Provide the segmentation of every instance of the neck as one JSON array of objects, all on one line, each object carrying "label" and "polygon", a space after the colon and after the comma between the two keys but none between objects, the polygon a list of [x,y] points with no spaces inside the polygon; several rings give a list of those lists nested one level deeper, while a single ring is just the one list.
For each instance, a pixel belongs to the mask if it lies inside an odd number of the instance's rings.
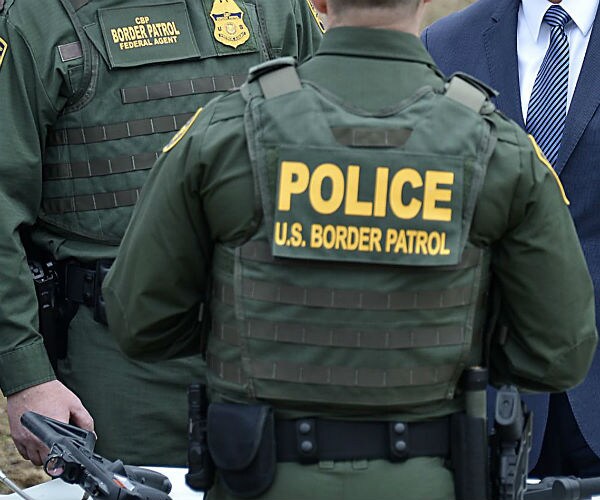
[{"label": "neck", "polygon": [[328,23],[330,28],[341,27],[358,27],[398,31],[413,34],[418,37],[422,14],[422,9],[420,8],[415,12],[408,15],[405,8],[399,9],[384,9],[380,8],[358,9],[347,8],[340,12],[329,11],[328,16]]}]

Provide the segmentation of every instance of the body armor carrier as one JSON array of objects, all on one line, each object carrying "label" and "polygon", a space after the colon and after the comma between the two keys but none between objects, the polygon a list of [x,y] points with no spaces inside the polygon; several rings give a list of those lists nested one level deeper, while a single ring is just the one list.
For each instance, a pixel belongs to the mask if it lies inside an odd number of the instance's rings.
[{"label": "body armor carrier", "polygon": [[218,43],[211,17],[212,0],[193,1],[137,0],[124,3],[119,0],[61,0],[77,32],[78,41],[59,46],[57,54],[67,66],[65,81],[71,92],[68,104],[47,137],[43,170],[43,195],[40,219],[43,225],[103,243],[119,244],[149,170],[172,134],[183,126],[199,107],[219,93],[237,88],[245,81],[248,67],[263,61],[272,55],[260,11],[253,2],[237,0],[245,24],[244,43],[235,48]]},{"label": "body armor carrier", "polygon": [[283,60],[253,70],[248,84],[241,88],[247,102],[245,119],[249,150],[263,218],[254,237],[238,248],[216,245],[213,267],[212,329],[207,351],[210,384],[226,398],[267,400],[281,407],[361,413],[400,412],[453,398],[462,370],[480,362],[489,276],[489,251],[472,245],[467,239],[475,206],[495,142],[492,126],[484,115],[494,110],[484,94],[463,79],[454,79],[444,94],[427,87],[379,115],[351,108],[308,82],[300,82],[295,69]]}]

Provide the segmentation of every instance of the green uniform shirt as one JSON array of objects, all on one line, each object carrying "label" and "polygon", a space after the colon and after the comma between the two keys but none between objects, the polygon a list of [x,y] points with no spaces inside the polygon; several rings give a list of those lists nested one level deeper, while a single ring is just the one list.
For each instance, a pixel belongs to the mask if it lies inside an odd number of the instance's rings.
[{"label": "green uniform shirt", "polygon": [[[201,330],[197,314],[210,284],[211,253],[215,242],[235,247],[243,243],[254,231],[255,188],[246,143],[243,118],[245,102],[238,92],[212,102],[200,114],[185,136],[160,158],[145,187],[117,260],[104,287],[111,325],[122,348],[133,357],[148,359],[182,356],[201,349]],[[566,203],[565,196],[554,172],[541,161],[528,137],[516,125],[497,113],[493,118],[498,140],[478,201],[469,239],[473,244],[492,248],[491,269],[502,299],[501,320],[508,328],[508,335],[494,339],[490,350],[493,383],[513,382],[530,390],[562,390],[579,382],[587,372],[597,342],[591,282]],[[337,28],[327,32],[315,57],[299,67],[300,78],[314,83],[351,106],[374,111],[392,107],[425,85],[441,89],[444,83],[417,37],[399,32],[353,28]]]},{"label": "green uniform shirt", "polygon": [[[20,235],[21,230],[36,223],[42,199],[42,164],[48,132],[66,106],[68,98],[76,87],[76,74],[67,54],[64,63],[58,49],[78,40],[77,35],[64,8],[58,0],[46,1],[42,9],[36,0],[8,0],[0,12],[0,111],[4,125],[0,134],[0,265],[2,272],[0,282],[0,390],[7,395],[54,378],[37,326],[37,302]],[[312,54],[321,37],[321,30],[307,0],[271,0],[262,4],[263,19],[271,33],[276,33],[282,44],[273,44],[261,58],[285,55],[306,59]],[[54,228],[34,229],[35,241],[61,259],[74,257],[82,261],[92,261],[99,258],[114,258],[118,246],[93,241]],[[216,50],[228,54],[218,58],[220,74],[227,74],[237,67],[234,47],[215,43]],[[210,93],[190,96],[194,108],[210,99]],[[102,81],[99,81],[94,99],[102,99]],[[211,0],[205,0],[204,4],[210,12]],[[134,51],[122,51],[124,57]],[[170,135],[165,135],[164,142],[168,141]],[[206,26],[213,25],[209,18]],[[164,72],[170,70],[166,63]]]}]

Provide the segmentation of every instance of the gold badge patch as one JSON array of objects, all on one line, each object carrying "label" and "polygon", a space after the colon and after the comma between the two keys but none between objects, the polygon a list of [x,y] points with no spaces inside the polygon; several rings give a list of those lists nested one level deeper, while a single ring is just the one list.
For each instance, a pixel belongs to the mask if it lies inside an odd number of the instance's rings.
[{"label": "gold badge patch", "polygon": [[236,48],[250,39],[250,32],[243,19],[244,13],[235,2],[234,0],[214,0],[210,15],[215,24],[214,38],[222,44]]},{"label": "gold badge patch", "polygon": [[316,22],[322,33],[326,33],[325,32],[326,29],[324,24],[312,2],[312,0],[306,0],[306,1],[313,16]]},{"label": "gold badge patch", "polygon": [[179,141],[183,138],[200,114],[203,108],[201,106],[195,113],[185,124],[171,139],[163,148],[162,151],[163,153],[167,153],[177,145]]},{"label": "gold badge patch", "polygon": [[537,156],[540,161],[546,166],[553,176],[558,186],[562,196],[563,200],[567,206],[571,204],[567,197],[563,186],[556,172],[549,162],[546,158],[541,149],[537,143],[532,135],[528,135]]},{"label": "gold badge patch", "polygon": [[7,51],[8,44],[7,43],[4,39],[0,38],[0,68],[3,62],[4,58],[4,57]]}]

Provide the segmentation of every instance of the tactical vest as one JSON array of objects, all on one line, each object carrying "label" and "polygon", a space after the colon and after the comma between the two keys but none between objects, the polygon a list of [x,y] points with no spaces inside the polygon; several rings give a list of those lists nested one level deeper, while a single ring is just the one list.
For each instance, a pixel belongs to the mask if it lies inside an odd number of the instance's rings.
[{"label": "tactical vest", "polygon": [[80,40],[57,47],[57,56],[68,65],[67,82],[73,94],[52,130],[48,132],[43,165],[43,195],[40,219],[46,226],[107,244],[119,244],[147,174],[163,147],[174,132],[181,128],[197,109],[217,94],[239,87],[246,80],[247,68],[271,57],[272,51],[261,12],[252,1],[235,0],[227,3],[236,6],[237,12],[219,12],[219,3],[212,0],[185,1],[174,0],[62,0]]},{"label": "tactical vest", "polygon": [[462,370],[480,362],[489,276],[489,250],[475,247],[468,240],[474,209],[496,139],[485,114],[494,110],[484,94],[463,79],[454,78],[445,95],[428,87],[379,116],[350,107],[306,81],[301,83],[294,68],[283,60],[254,69],[248,84],[241,89],[248,102],[245,114],[247,141],[263,216],[255,235],[237,249],[217,244],[213,264],[212,330],[206,351],[210,385],[226,398],[267,400],[283,407],[320,411],[400,411],[453,398]]}]

